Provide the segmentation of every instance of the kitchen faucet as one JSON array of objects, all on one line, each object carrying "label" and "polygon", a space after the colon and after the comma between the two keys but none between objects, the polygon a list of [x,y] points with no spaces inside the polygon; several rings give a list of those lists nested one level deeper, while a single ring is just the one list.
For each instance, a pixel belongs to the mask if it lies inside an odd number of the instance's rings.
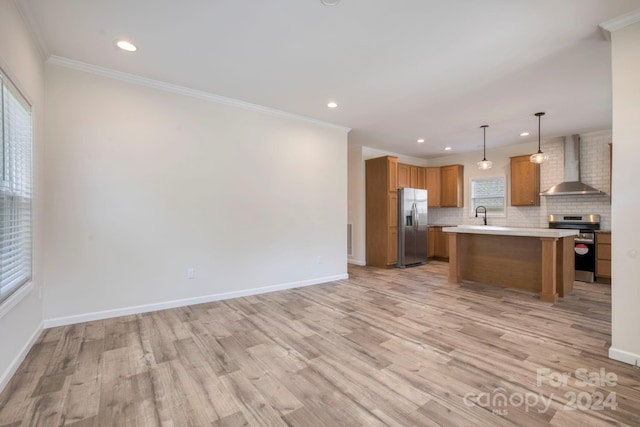
[{"label": "kitchen faucet", "polygon": [[486,207],[482,206],[478,206],[475,211],[475,217],[478,217],[478,212],[481,207],[484,211],[483,210],[484,215],[483,222],[484,220],[484,225],[487,225],[487,212]]}]

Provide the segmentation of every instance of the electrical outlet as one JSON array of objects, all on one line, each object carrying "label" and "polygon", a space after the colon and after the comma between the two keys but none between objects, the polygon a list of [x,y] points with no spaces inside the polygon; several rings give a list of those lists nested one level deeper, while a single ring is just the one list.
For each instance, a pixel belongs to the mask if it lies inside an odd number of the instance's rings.
[{"label": "electrical outlet", "polygon": [[186,272],[186,275],[187,279],[194,279],[195,277],[195,269],[193,268],[188,268]]}]

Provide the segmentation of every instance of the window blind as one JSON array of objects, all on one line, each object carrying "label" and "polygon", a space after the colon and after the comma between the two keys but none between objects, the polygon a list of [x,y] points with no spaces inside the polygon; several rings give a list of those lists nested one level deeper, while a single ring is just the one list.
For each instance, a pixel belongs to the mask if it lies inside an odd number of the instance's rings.
[{"label": "window blind", "polygon": [[12,293],[31,279],[32,271],[32,123],[30,106],[4,75],[0,72],[0,93],[1,147],[0,170],[2,178],[0,185],[0,302],[4,300]]},{"label": "window blind", "polygon": [[474,217],[476,208],[483,205],[487,210],[487,215],[496,216],[503,216],[505,213],[505,176],[498,177],[476,178],[472,178],[471,183],[471,204],[470,215]]}]

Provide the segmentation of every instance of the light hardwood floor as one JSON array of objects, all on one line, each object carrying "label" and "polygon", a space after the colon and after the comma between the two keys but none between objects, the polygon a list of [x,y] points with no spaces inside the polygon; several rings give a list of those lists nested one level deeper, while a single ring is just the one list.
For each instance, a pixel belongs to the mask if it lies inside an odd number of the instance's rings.
[{"label": "light hardwood floor", "polygon": [[[434,262],[402,271],[350,266],[348,280],[280,292],[45,330],[0,398],[0,426],[233,426],[246,425],[345,426],[374,425],[431,426],[640,425],[640,369],[607,359],[610,337],[610,287],[577,283],[574,292],[554,305],[540,302],[537,296],[524,292],[469,283],[447,284],[447,263]],[[608,374],[609,385],[581,385],[575,370],[593,377]],[[553,382],[568,372],[566,384]],[[579,408],[571,411],[573,395]],[[610,408],[614,396],[618,407]],[[507,405],[496,397],[506,396]],[[536,372],[542,371],[540,386]]]}]

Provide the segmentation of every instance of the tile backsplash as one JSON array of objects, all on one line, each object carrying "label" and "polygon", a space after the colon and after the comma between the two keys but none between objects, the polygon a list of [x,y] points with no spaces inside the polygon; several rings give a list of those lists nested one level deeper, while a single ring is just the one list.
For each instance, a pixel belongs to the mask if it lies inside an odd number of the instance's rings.
[{"label": "tile backsplash", "polygon": [[[593,196],[563,196],[541,197],[540,206],[532,207],[517,207],[507,206],[507,212],[506,217],[489,217],[489,225],[497,225],[519,227],[548,227],[548,214],[599,214],[601,218],[601,229],[611,230],[610,164],[609,142],[611,144],[611,131],[581,135],[581,153],[580,157],[581,165],[581,181],[608,194]],[[550,160],[540,166],[540,189],[544,190],[563,181],[563,138],[556,138],[542,144],[542,150],[549,154]],[[434,224],[456,225],[461,224],[479,224],[480,220],[468,214],[468,198],[465,202],[465,208],[433,208],[429,210],[429,223]],[[475,168],[475,164],[465,164],[465,168]]]}]

